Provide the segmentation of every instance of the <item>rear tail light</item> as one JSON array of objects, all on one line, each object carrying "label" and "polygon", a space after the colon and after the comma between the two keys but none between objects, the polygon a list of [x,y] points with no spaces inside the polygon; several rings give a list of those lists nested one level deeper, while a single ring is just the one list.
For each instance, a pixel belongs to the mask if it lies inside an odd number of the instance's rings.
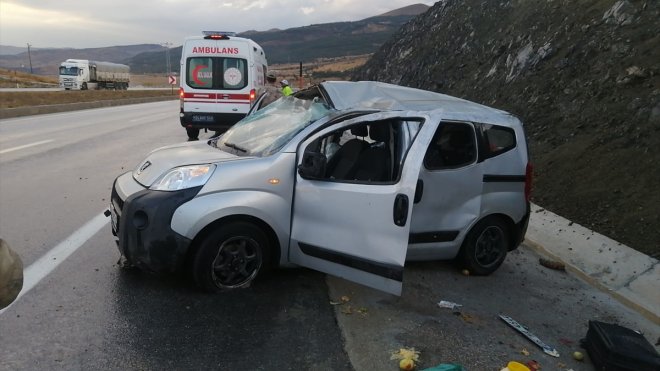
[{"label": "rear tail light", "polygon": [[183,88],[180,88],[179,91],[179,95],[180,99],[183,99],[184,97],[184,92]]},{"label": "rear tail light", "polygon": [[525,195],[525,199],[529,202],[531,199],[532,186],[533,174],[533,166],[532,164],[528,162],[526,166],[525,181],[525,187],[524,191]]},{"label": "rear tail light", "polygon": [[256,91],[255,89],[251,89],[250,94],[249,92],[250,105],[254,104],[254,103],[256,99]]}]

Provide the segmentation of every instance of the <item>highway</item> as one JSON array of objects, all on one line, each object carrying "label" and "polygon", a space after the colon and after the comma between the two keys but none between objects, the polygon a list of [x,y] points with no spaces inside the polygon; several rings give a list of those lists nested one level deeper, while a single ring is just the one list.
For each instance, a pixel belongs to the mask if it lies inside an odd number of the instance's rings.
[{"label": "highway", "polygon": [[108,204],[113,180],[117,175],[130,170],[152,149],[187,139],[178,121],[178,101],[170,101],[0,120],[0,234],[21,257],[26,268],[23,295],[9,307],[0,312],[0,370],[179,369],[289,369],[293,363],[307,370],[323,364],[322,369],[350,369],[332,308],[328,303],[327,290],[323,275],[304,269],[292,269],[276,272],[273,279],[250,289],[219,295],[209,295],[198,292],[184,276],[158,277],[120,270],[116,265],[119,255],[110,230],[109,219],[102,215]]},{"label": "highway", "polygon": [[[397,363],[390,358],[391,351],[410,346],[420,351],[424,368],[453,361],[473,370],[500,370],[509,360],[538,361],[545,370],[593,371],[593,364],[572,359],[590,319],[616,323],[643,330],[655,344],[660,327],[568,272],[547,269],[538,264],[539,256],[526,245],[510,253],[501,268],[489,277],[466,276],[448,262],[420,262],[406,264],[402,297],[397,297],[302,268],[281,269],[247,289],[216,295],[200,294],[184,275],[161,277],[121,269],[116,265],[119,255],[104,211],[108,206],[112,183],[119,174],[132,170],[152,149],[186,140],[186,134],[178,120],[178,101],[165,101],[0,120],[0,235],[21,256],[26,270],[22,294],[10,307],[0,311],[0,370],[268,370],[397,370]],[[511,316],[560,353],[559,359],[547,354],[497,317],[501,313]],[[442,300],[462,305],[458,310],[438,306]],[[211,132],[200,135],[202,140],[211,137]]]}]

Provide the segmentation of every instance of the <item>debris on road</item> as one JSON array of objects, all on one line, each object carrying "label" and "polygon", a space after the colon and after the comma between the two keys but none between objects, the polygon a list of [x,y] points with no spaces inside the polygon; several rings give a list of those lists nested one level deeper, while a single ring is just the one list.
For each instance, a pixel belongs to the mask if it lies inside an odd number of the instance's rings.
[{"label": "debris on road", "polygon": [[573,354],[573,358],[578,361],[583,361],[584,359],[584,357],[583,353],[579,352],[580,351],[575,351]]},{"label": "debris on road", "polygon": [[457,364],[448,364],[444,363],[433,367],[422,370],[420,371],[465,371],[463,367],[461,365]]},{"label": "debris on road", "polygon": [[521,354],[526,355],[524,356],[529,356],[530,354],[530,352],[526,349],[524,348],[521,350]]},{"label": "debris on road", "polygon": [[414,362],[418,362],[419,360],[420,352],[416,350],[413,348],[400,348],[400,349],[392,353],[390,359],[393,360],[398,360],[402,361],[407,359],[412,361]]},{"label": "debris on road", "polygon": [[441,308],[456,309],[462,306],[463,305],[452,302],[443,300],[439,302],[436,304]]},{"label": "debris on road", "polygon": [[536,371],[541,370],[541,365],[535,360],[531,360],[526,363],[527,367],[529,367],[531,371]]},{"label": "debris on road", "polygon": [[413,360],[405,358],[405,359],[400,360],[399,364],[399,368],[402,370],[409,371],[414,369],[415,368],[415,364]]},{"label": "debris on road", "polygon": [[519,362],[515,361],[510,361],[505,368],[504,368],[500,371],[531,371],[527,366]]},{"label": "debris on road", "polygon": [[351,300],[349,296],[344,295],[343,297],[342,295],[339,301],[330,301],[330,304],[333,305],[341,305],[346,303],[350,301]]},{"label": "debris on road", "polygon": [[547,354],[555,357],[559,357],[559,353],[553,348],[542,341],[525,327],[520,324],[514,320],[510,317],[504,315],[500,315],[500,318],[516,330],[522,334],[538,346]]},{"label": "debris on road", "polygon": [[565,264],[559,261],[552,260],[541,258],[539,258],[539,264],[543,266],[550,269],[556,270],[565,271]]}]

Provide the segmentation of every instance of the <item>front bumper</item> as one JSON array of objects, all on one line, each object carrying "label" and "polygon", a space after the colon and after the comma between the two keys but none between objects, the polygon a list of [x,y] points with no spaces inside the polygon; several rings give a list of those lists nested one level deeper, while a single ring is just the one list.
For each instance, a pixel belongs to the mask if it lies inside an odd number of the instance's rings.
[{"label": "front bumper", "polygon": [[119,250],[129,263],[147,271],[158,273],[170,273],[180,270],[185,261],[186,255],[191,244],[191,240],[177,233],[171,229],[171,220],[175,210],[181,205],[195,197],[202,187],[198,187],[172,192],[149,190],[140,185],[132,177],[132,173],[126,173],[116,179],[113,186],[111,197],[112,232],[116,236]]}]

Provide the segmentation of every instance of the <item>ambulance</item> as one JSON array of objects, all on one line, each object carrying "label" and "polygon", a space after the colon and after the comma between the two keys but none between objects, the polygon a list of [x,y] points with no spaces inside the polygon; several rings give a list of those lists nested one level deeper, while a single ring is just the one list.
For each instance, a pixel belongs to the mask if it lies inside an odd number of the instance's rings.
[{"label": "ambulance", "polygon": [[180,123],[186,130],[189,141],[197,139],[201,129],[210,129],[222,133],[245,116],[256,98],[257,91],[264,86],[267,69],[267,61],[263,49],[252,40],[236,36],[234,32],[204,31],[202,36],[187,37],[183,45],[180,66]]}]

